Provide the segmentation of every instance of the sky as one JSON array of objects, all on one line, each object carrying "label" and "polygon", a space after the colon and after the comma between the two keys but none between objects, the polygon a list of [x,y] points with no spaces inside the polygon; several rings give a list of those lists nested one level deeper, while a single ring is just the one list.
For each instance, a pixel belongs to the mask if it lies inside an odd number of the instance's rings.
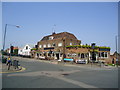
[{"label": "sky", "polygon": [[[12,45],[21,47],[25,45],[26,44],[35,44],[39,41],[45,36],[52,34],[53,30],[53,26],[56,33],[65,32],[69,32],[73,34],[77,37],[77,39],[81,40],[82,44],[90,44],[94,42],[99,46],[104,46],[111,47],[111,53],[113,53],[116,49],[115,37],[118,33],[118,3],[116,2],[3,2],[2,5],[2,32],[4,35],[5,25],[6,24],[12,24],[7,26],[6,43],[5,49],[6,48],[8,48],[12,43]],[[16,28],[16,27],[11,25],[20,25],[20,28]],[[54,24],[56,25],[54,28]]]}]

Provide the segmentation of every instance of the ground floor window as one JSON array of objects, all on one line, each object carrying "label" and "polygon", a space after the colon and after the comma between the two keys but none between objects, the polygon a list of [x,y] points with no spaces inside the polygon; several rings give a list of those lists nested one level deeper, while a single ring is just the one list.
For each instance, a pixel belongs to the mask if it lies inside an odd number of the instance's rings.
[{"label": "ground floor window", "polygon": [[61,52],[60,56],[61,58],[63,54]]},{"label": "ground floor window", "polygon": [[108,52],[99,52],[99,57],[106,58],[108,57]]},{"label": "ground floor window", "polygon": [[42,56],[42,54],[39,55]]},{"label": "ground floor window", "polygon": [[108,53],[106,51],[105,53],[105,57],[108,57]]},{"label": "ground floor window", "polygon": [[84,58],[84,53],[82,53],[81,56],[81,58]]},{"label": "ground floor window", "polygon": [[42,54],[45,56],[46,56],[46,53]]},{"label": "ground floor window", "polygon": [[37,58],[39,56],[38,52],[37,54]]},{"label": "ground floor window", "polygon": [[48,52],[48,56],[51,56],[50,52],[49,54]]},{"label": "ground floor window", "polygon": [[80,53],[78,53],[78,57],[80,57]]}]

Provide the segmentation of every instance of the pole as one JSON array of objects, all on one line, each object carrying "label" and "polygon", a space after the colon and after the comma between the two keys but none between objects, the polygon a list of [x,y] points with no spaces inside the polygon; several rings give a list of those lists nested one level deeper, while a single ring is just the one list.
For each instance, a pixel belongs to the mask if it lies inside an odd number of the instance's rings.
[{"label": "pole", "polygon": [[16,28],[20,28],[21,27],[17,25],[5,24],[5,30],[4,34],[3,47],[3,52],[5,48],[5,43],[6,35],[7,27],[8,25],[18,27]]},{"label": "pole", "polygon": [[5,40],[6,36],[7,24],[5,26],[4,38],[3,43],[3,50],[4,52],[5,44]]},{"label": "pole", "polygon": [[65,51],[65,39],[63,37],[63,60],[62,60],[64,63]]},{"label": "pole", "polygon": [[118,68],[118,62],[117,51],[117,35],[116,38],[116,64]]}]

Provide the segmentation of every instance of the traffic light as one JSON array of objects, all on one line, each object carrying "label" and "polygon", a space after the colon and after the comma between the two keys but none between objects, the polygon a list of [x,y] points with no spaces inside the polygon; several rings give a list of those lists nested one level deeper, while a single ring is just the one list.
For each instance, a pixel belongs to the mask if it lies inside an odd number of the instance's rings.
[{"label": "traffic light", "polygon": [[12,46],[10,48],[12,54],[14,51],[14,46]]}]

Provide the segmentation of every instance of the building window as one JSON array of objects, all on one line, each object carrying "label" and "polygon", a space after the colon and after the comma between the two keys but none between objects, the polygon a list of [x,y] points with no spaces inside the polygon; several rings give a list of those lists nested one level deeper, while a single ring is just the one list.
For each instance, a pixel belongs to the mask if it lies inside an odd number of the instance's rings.
[{"label": "building window", "polygon": [[108,55],[106,51],[105,53],[105,57],[108,57]]},{"label": "building window", "polygon": [[85,57],[88,57],[88,53],[87,54],[86,52]]},{"label": "building window", "polygon": [[48,47],[51,47],[51,44],[48,44]]},{"label": "building window", "polygon": [[48,56],[51,56],[50,52],[49,54],[48,52]]},{"label": "building window", "polygon": [[46,46],[47,45],[43,45],[44,49]]},{"label": "building window", "polygon": [[101,53],[99,51],[99,57],[101,57]]},{"label": "building window", "polygon": [[72,43],[69,44],[72,45]]},{"label": "building window", "polygon": [[76,54],[74,53],[71,55],[74,57],[76,57]]},{"label": "building window", "polygon": [[53,54],[53,58],[55,56],[54,52]]},{"label": "building window", "polygon": [[106,58],[108,57],[108,53],[106,52],[100,52],[99,55],[99,57]]},{"label": "building window", "polygon": [[50,39],[48,40],[51,40],[55,37],[52,36],[48,38]]},{"label": "building window", "polygon": [[69,58],[69,56],[71,55],[67,54]]},{"label": "building window", "polygon": [[26,46],[26,51],[28,48],[28,46]]},{"label": "building window", "polygon": [[55,45],[55,43],[53,43],[53,48]]},{"label": "building window", "polygon": [[39,45],[39,48],[42,48],[42,45]]},{"label": "building window", "polygon": [[74,45],[77,45],[75,42]]},{"label": "building window", "polygon": [[80,57],[80,53],[78,53],[78,57]]},{"label": "building window", "polygon": [[104,52],[102,52],[101,55],[101,57],[104,57]]},{"label": "building window", "polygon": [[61,58],[63,54],[61,52],[60,56]]},{"label": "building window", "polygon": [[37,57],[39,57],[39,54],[37,52]]},{"label": "building window", "polygon": [[39,55],[42,56],[42,54]]},{"label": "building window", "polygon": [[46,56],[46,53],[42,54],[45,56]]},{"label": "building window", "polygon": [[62,43],[58,43],[58,46],[62,46]]},{"label": "building window", "polygon": [[81,56],[81,58],[84,58],[84,53],[82,53]]}]

